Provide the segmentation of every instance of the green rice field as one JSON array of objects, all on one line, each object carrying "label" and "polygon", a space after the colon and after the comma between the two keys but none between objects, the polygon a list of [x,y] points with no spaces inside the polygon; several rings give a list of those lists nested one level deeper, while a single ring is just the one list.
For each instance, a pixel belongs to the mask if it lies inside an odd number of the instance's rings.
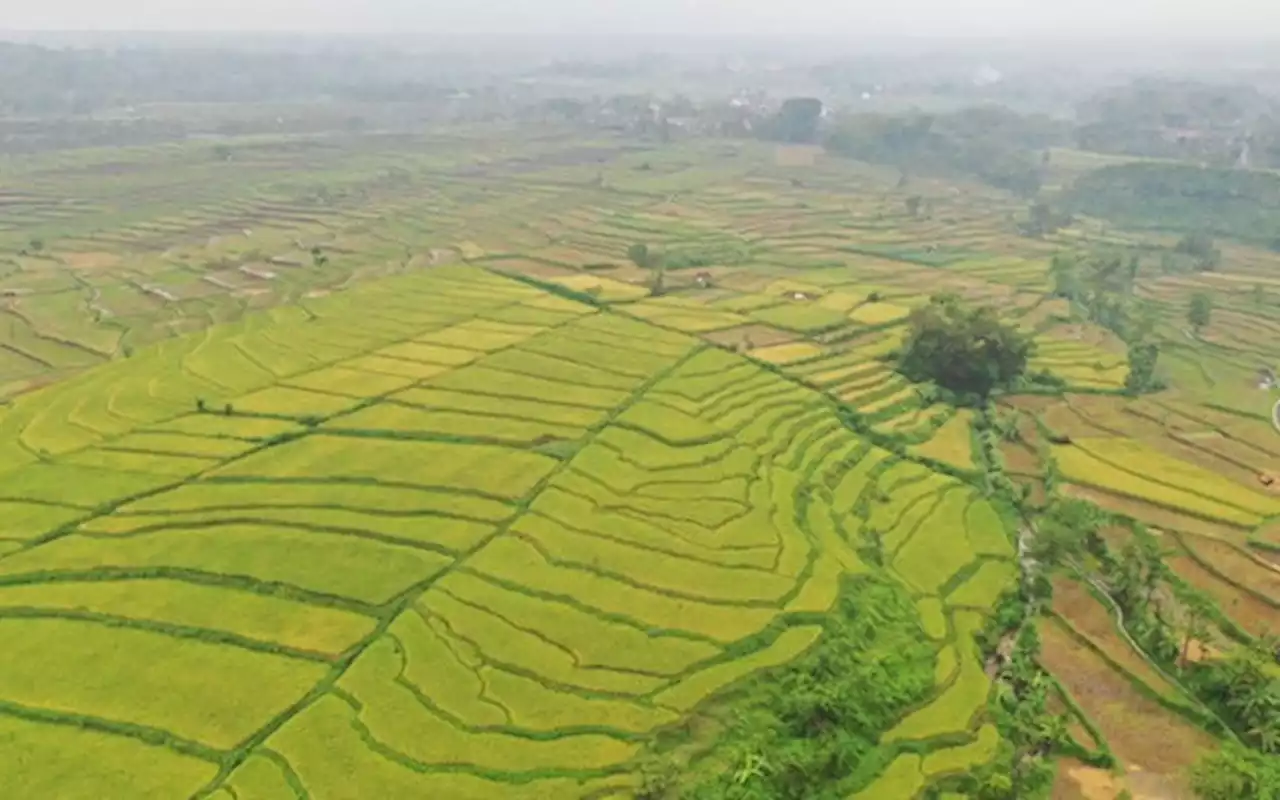
[{"label": "green rice field", "polygon": [[[1280,457],[1266,396],[1248,386],[1248,364],[1279,355],[1249,333],[1275,325],[1269,312],[1223,314],[1205,341],[1167,347],[1168,389],[1140,398],[1125,396],[1126,350],[1049,294],[1048,260],[1062,240],[1020,237],[1004,222],[1012,200],[966,186],[931,197],[932,219],[903,215],[901,190],[855,162],[783,167],[758,143],[652,145],[606,140],[602,164],[573,164],[552,142],[514,143],[495,130],[470,140],[428,135],[315,158],[313,180],[363,188],[363,199],[308,206],[286,170],[307,160],[284,145],[273,164],[236,160],[243,182],[219,181],[185,198],[146,156],[112,188],[57,153],[6,166],[0,187],[21,181],[41,197],[84,196],[66,215],[18,205],[0,233],[0,570],[0,796],[18,798],[458,798],[676,798],[648,792],[653,763],[678,763],[693,780],[735,773],[743,753],[730,723],[763,688],[822,661],[849,593],[878,580],[901,602],[894,628],[917,648],[919,685],[877,710],[856,763],[839,763],[827,797],[891,800],[978,797],[967,778],[1006,756],[994,660],[980,645],[985,626],[1025,576],[1018,541],[1036,527],[989,478],[1008,474],[1039,487],[1044,500],[1077,498],[1156,531],[1179,585],[1200,586],[1239,641],[1279,626],[1280,498],[1264,478]],[[1200,707],[1152,667],[1080,588],[1035,620],[1066,707],[1138,770],[1173,772],[1119,724],[1121,705],[1189,729]],[[1029,367],[1057,381],[1055,392],[1012,393],[983,408],[956,408],[896,371],[912,312],[942,290],[996,305],[1038,343]],[[666,271],[662,293],[626,253],[637,240],[713,264]],[[1156,313],[1168,317],[1189,287],[1154,278],[1148,287]],[[1007,441],[984,446],[993,415],[1010,419]],[[1094,675],[1117,691],[1111,708],[1088,691]],[[390,163],[413,169],[408,185],[381,179]],[[477,157],[491,166],[472,175],[456,167]],[[1256,269],[1252,259],[1204,282]],[[46,245],[34,256],[22,244],[38,234]]]}]

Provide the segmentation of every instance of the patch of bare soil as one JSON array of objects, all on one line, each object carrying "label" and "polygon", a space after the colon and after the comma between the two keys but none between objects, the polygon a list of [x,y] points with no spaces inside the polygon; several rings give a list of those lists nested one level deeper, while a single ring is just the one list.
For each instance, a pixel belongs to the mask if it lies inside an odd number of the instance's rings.
[{"label": "patch of bare soil", "polygon": [[1192,639],[1187,648],[1186,660],[1190,663],[1200,663],[1204,661],[1220,657],[1222,653],[1215,648],[1198,640]]},{"label": "patch of bare soil", "polygon": [[1065,762],[1060,770],[1058,781],[1055,785],[1052,797],[1056,800],[1115,800],[1123,791],[1128,791],[1133,800],[1190,800],[1191,795],[1160,776],[1144,772],[1139,767],[1130,766],[1126,775],[1118,776],[1105,770],[1073,762]]},{"label": "patch of bare soil", "polygon": [[1072,761],[1061,764],[1052,795],[1055,800],[1114,800],[1124,788],[1120,778],[1103,769],[1088,766]]},{"label": "patch of bare soil", "polygon": [[1032,449],[1022,442],[1001,442],[1000,451],[1004,459],[1009,472],[1016,475],[1037,476],[1043,474],[1043,467],[1038,456]]},{"label": "patch of bare soil", "polygon": [[[1133,795],[1148,800],[1181,800],[1191,797],[1183,783],[1187,766],[1217,744],[1210,736],[1138,691],[1128,680],[1110,667],[1105,660],[1076,641],[1054,622],[1039,624],[1042,642],[1041,662],[1065,687],[1098,727],[1113,751],[1126,767],[1126,782]],[[1091,800],[1095,796],[1111,800],[1115,795],[1081,795]]]}]

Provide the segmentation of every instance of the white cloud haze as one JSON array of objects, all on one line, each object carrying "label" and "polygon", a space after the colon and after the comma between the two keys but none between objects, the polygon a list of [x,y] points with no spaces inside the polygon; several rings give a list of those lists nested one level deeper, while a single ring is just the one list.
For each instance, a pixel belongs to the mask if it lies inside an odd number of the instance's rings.
[{"label": "white cloud haze", "polygon": [[879,35],[958,36],[1003,36],[1019,34],[1120,37],[1173,35],[1275,37],[1280,46],[1280,0],[882,0],[551,0],[5,0],[0,5],[0,30],[131,30],[449,33],[696,34],[834,35],[860,37]]}]

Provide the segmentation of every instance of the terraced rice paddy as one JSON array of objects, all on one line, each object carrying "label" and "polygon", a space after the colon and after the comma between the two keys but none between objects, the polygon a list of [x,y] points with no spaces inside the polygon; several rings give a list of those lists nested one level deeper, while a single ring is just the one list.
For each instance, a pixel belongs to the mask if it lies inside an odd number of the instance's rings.
[{"label": "terraced rice paddy", "polygon": [[[314,321],[299,325],[284,313],[190,336],[17,400],[0,422],[14,446],[5,465],[5,538],[15,546],[0,559],[0,637],[17,657],[0,674],[0,697],[12,722],[4,786],[19,793],[54,784],[61,796],[113,784],[105,772],[49,784],[52,745],[116,748],[124,759],[143,759],[156,796],[280,791],[299,784],[314,796],[576,796],[633,785],[644,741],[732,683],[795,658],[813,645],[822,628],[804,620],[834,604],[842,574],[863,572],[861,521],[850,513],[857,498],[906,468],[848,431],[825,396],[680,332],[566,301],[474,267],[445,267],[349,291],[309,305]],[[969,494],[914,467],[929,525],[885,519],[901,549],[895,568],[922,596],[984,609],[1015,576],[963,544],[941,560],[916,563],[915,549],[937,550],[928,537],[966,527]],[[986,690],[973,682],[972,611],[963,610],[956,624],[964,700],[941,686],[939,703],[980,703]],[[387,304],[376,325],[361,325],[346,310],[370,301]],[[86,420],[69,433],[52,422],[60,412]],[[311,343],[305,351],[280,347],[297,336]]]},{"label": "terraced rice paddy", "polygon": [[[1017,535],[1035,534],[983,480],[1000,471],[1036,486],[1039,500],[1082,497],[1158,530],[1174,577],[1209,596],[1248,636],[1275,629],[1278,495],[1262,479],[1280,454],[1259,396],[1240,393],[1254,317],[1235,306],[1207,334],[1221,359],[1182,341],[1163,355],[1175,388],[1146,398],[1121,397],[1128,366],[1114,336],[1070,318],[1070,303],[1047,297],[1047,258],[1076,234],[1035,241],[1006,230],[1012,201],[967,187],[931,197],[934,219],[906,217],[884,176],[851,164],[780,168],[755,145],[608,151],[600,164],[560,163],[554,142],[529,142],[514,161],[502,137],[467,144],[486,153],[483,175],[457,171],[473,152],[448,137],[345,165],[366,200],[311,204],[266,180],[300,163],[292,154],[239,188],[211,183],[179,213],[167,180],[142,194],[137,218],[113,218],[105,188],[72,209],[38,204],[19,210],[31,227],[0,232],[0,398],[0,678],[0,795],[18,797],[604,798],[633,796],[672,732],[706,745],[742,686],[781,673],[815,651],[851,577],[876,575],[902,591],[933,687],[880,731],[874,752],[842,778],[853,798],[913,800],[929,792],[958,800],[963,777],[999,756],[1001,734],[988,707],[994,684],[975,640],[1000,598],[1019,582]],[[1214,741],[1172,708],[1192,702],[1120,636],[1108,609],[1084,585],[1059,579],[1052,614],[1036,621],[1047,666],[1121,760],[1170,777]],[[993,458],[980,446],[984,412],[942,404],[894,370],[908,315],[936,290],[995,305],[1038,343],[1031,366],[1064,382],[1062,393],[1001,398],[1017,429]],[[627,260],[636,242],[703,266],[654,272]],[[1209,277],[1141,286],[1162,315]],[[55,164],[33,174],[33,192],[56,197],[75,185]],[[418,169],[424,182],[393,188],[380,172],[390,163]],[[34,233],[49,239],[44,255],[17,255]],[[1170,731],[1160,753],[1143,731]]]}]

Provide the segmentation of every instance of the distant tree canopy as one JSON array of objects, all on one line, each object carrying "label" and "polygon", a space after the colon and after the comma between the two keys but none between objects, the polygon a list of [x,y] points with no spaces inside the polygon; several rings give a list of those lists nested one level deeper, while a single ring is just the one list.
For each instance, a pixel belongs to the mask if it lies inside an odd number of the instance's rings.
[{"label": "distant tree canopy", "polygon": [[791,143],[815,143],[818,139],[819,127],[824,108],[821,100],[808,97],[795,97],[785,100],[779,111],[763,128],[764,138]]},{"label": "distant tree canopy", "polygon": [[1047,203],[1042,201],[1036,201],[1029,206],[1027,219],[1019,225],[1019,229],[1023,235],[1037,238],[1052,234],[1063,228],[1071,225],[1074,221],[1074,217],[1070,214],[1057,211]]},{"label": "distant tree canopy", "polygon": [[627,257],[637,266],[643,268],[649,268],[651,261],[651,253],[647,244],[643,243],[634,243],[628,248]]},{"label": "distant tree canopy", "polygon": [[1152,389],[1159,388],[1159,383],[1156,377],[1156,371],[1159,355],[1159,348],[1157,344],[1150,342],[1138,342],[1129,346],[1128,351],[1129,371],[1127,375],[1125,387],[1127,391],[1135,394]]},{"label": "distant tree canopy", "polygon": [[904,171],[971,175],[991,185],[1028,197],[1035,195],[1040,188],[1044,148],[1069,142],[1070,128],[1046,117],[1021,115],[1001,107],[977,107],[939,116],[917,113],[897,115],[858,114],[842,118],[825,144],[833,152],[866,161],[893,165]]},{"label": "distant tree canopy", "polygon": [[1136,162],[1105,167],[1085,174],[1076,180],[1063,197],[1066,208],[1071,211],[1109,220],[1122,226],[1184,232],[1189,230],[1252,241],[1269,247],[1280,235],[1280,175],[1261,171],[1203,167],[1186,164]]},{"label": "distant tree canopy", "polygon": [[909,335],[899,360],[899,371],[914,381],[929,381],[958,394],[986,398],[994,389],[1013,386],[1024,373],[1034,348],[1031,339],[1013,327],[1002,323],[996,310],[990,307],[967,308],[956,295],[941,295],[933,298],[930,304],[914,311],[909,319]]},{"label": "distant tree canopy", "polygon": [[1072,256],[1064,254],[1057,254],[1051,259],[1049,273],[1052,286],[1052,294],[1057,297],[1075,301],[1081,298],[1084,292],[1084,284],[1078,259]]},{"label": "distant tree canopy", "polygon": [[1126,341],[1133,342],[1143,338],[1146,324],[1137,313],[1139,304],[1133,298],[1134,284],[1141,270],[1140,256],[1119,251],[1104,250],[1099,252],[1074,254],[1059,253],[1052,258],[1049,270],[1052,295],[1070,300],[1075,313],[1082,313],[1090,321],[1110,330]]},{"label": "distant tree canopy", "polygon": [[1209,294],[1202,292],[1196,292],[1191,297],[1188,309],[1187,319],[1192,328],[1198,333],[1210,324],[1213,306],[1213,300]]},{"label": "distant tree canopy", "polygon": [[543,105],[546,110],[567,120],[575,121],[581,118],[586,111],[586,104],[577,99],[564,97],[546,99]]},{"label": "distant tree canopy", "polygon": [[1174,247],[1174,252],[1188,256],[1194,259],[1198,268],[1205,270],[1215,269],[1221,261],[1221,253],[1216,247],[1214,239],[1206,233],[1190,233],[1183,236]]},{"label": "distant tree canopy", "polygon": [[1240,161],[1246,138],[1251,141],[1249,161],[1252,166],[1276,165],[1280,151],[1275,150],[1278,104],[1256,87],[1160,78],[1141,78],[1127,85],[1107,89],[1079,104],[1076,113],[1081,123],[1076,132],[1077,143],[1085,150],[1141,156],[1191,160],[1222,166],[1231,166]]}]

